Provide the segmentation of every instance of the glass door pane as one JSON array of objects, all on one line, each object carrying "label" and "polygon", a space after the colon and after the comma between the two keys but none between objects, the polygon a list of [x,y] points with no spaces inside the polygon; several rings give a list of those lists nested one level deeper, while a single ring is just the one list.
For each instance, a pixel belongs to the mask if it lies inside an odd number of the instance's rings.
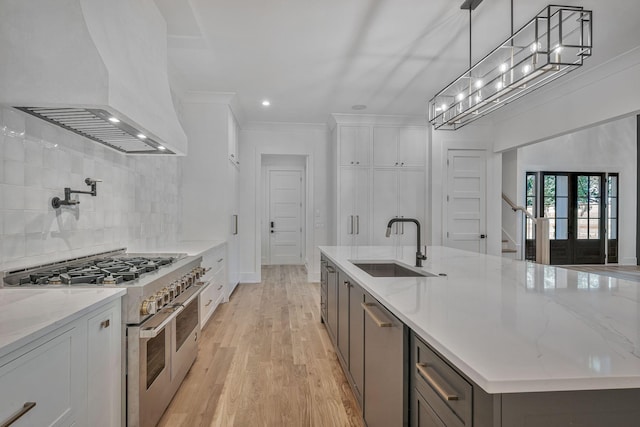
[{"label": "glass door pane", "polygon": [[607,214],[608,250],[607,259],[608,263],[618,263],[618,257],[618,197],[619,177],[617,173],[615,174],[609,174],[607,180]]}]

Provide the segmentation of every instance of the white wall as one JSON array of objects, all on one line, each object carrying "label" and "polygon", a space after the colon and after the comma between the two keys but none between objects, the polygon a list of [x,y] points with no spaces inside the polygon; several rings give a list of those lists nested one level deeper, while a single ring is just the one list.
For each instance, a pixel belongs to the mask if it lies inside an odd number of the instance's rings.
[{"label": "white wall", "polygon": [[309,160],[306,166],[308,174],[307,195],[310,199],[307,211],[307,267],[310,280],[319,281],[319,251],[317,246],[329,244],[328,214],[330,214],[328,202],[329,172],[328,156],[329,132],[325,125],[267,124],[246,124],[240,132],[240,156],[243,161],[240,171],[240,215],[246,230],[240,235],[240,269],[242,282],[258,282],[261,277],[261,254],[260,227],[262,199],[260,183],[262,156],[282,154],[307,156]]},{"label": "white wall", "polygon": [[431,217],[431,229],[430,244],[435,246],[444,245],[445,222],[444,213],[446,198],[447,172],[446,167],[447,153],[448,149],[487,149],[487,162],[486,166],[487,180],[486,208],[487,226],[487,254],[499,255],[501,251],[501,193],[502,167],[501,154],[492,152],[493,140],[493,126],[484,124],[472,124],[455,131],[432,131],[431,146],[431,177],[430,181],[431,205],[427,207],[428,213]]},{"label": "white wall", "polygon": [[518,149],[518,168],[517,175],[519,205],[525,202],[524,184],[526,171],[608,172],[616,172],[620,174],[619,181],[619,264],[636,264],[636,219],[637,155],[636,120],[635,116],[593,127]]},{"label": "white wall", "polygon": [[[170,245],[176,241],[180,202],[178,189],[179,163],[177,157],[137,156],[126,156],[87,139],[11,108],[1,108],[0,113],[0,254],[0,270],[95,253],[127,246],[142,250],[153,250],[157,247]],[[88,177],[104,180],[97,187],[97,197],[84,194],[71,196],[81,201],[79,205],[54,210],[51,206],[51,199],[56,196],[64,198],[64,187],[85,191],[91,190],[83,181]]]}]

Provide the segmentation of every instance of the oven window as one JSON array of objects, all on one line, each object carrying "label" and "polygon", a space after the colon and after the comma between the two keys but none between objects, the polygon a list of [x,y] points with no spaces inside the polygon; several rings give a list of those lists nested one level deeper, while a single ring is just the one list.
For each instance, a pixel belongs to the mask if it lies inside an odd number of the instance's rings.
[{"label": "oven window", "polygon": [[147,363],[146,367],[147,377],[147,388],[148,390],[158,376],[163,370],[165,366],[165,328],[155,338],[147,339],[146,346]]},{"label": "oven window", "polygon": [[176,317],[176,351],[180,349],[183,344],[198,325],[198,299],[196,298]]}]

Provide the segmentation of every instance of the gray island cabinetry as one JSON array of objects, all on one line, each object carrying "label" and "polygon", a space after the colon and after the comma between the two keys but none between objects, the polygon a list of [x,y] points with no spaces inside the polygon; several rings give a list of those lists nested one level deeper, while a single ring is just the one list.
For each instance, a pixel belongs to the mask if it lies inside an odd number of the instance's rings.
[{"label": "gray island cabinetry", "polygon": [[[438,345],[432,345],[429,335],[422,330],[414,330],[404,311],[393,303],[404,304],[401,299],[389,301],[376,293],[378,279],[359,272],[350,261],[353,257],[349,251],[349,259],[344,259],[323,248],[322,255],[321,300],[329,302],[321,310],[322,318],[332,338],[338,358],[359,404],[367,426],[474,427],[557,427],[571,426],[590,427],[630,427],[640,425],[640,387],[579,388],[579,384],[573,389],[559,389],[553,382],[558,378],[550,378],[548,383],[537,381],[535,390],[527,390],[531,385],[526,379],[515,385],[490,383],[494,390],[487,391],[465,372],[469,367],[446,356]],[[411,278],[408,282],[396,281],[396,290],[388,295],[406,292],[412,285],[429,286],[428,279]],[[482,350],[500,357],[510,349],[496,346]],[[515,391],[495,391],[496,387],[523,388]],[[513,367],[505,364],[504,370],[508,372],[519,368],[515,359]],[[371,259],[360,252],[361,259]],[[411,310],[420,305],[416,301]]]}]

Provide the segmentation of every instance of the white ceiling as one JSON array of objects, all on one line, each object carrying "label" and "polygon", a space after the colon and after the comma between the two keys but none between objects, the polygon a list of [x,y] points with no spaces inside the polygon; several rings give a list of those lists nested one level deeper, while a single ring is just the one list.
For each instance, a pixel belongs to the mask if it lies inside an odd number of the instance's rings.
[{"label": "white ceiling", "polygon": [[[247,121],[326,123],[330,113],[358,113],[425,116],[427,102],[436,92],[467,69],[469,60],[469,13],[459,9],[461,0],[154,0],[167,21],[170,70],[175,84],[185,91],[234,92]],[[586,0],[560,2],[569,5],[581,5],[594,11],[594,55],[583,68],[597,64],[639,44],[640,1],[635,0]],[[510,35],[510,0],[485,0],[473,13],[473,59],[477,61]],[[514,20],[516,30],[549,3],[542,0],[514,0]],[[356,104],[368,105],[366,110],[354,111],[351,107]],[[272,102],[272,107],[264,108],[259,104],[266,98]]]}]

